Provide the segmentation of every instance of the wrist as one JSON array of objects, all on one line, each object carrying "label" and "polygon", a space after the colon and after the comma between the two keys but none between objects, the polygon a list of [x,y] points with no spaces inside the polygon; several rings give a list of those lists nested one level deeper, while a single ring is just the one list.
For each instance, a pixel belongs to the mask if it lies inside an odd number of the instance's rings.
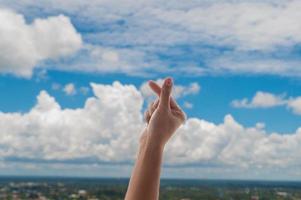
[{"label": "wrist", "polygon": [[145,144],[144,148],[156,150],[162,152],[164,151],[165,144],[153,138],[148,138],[148,139]]},{"label": "wrist", "polygon": [[140,146],[138,155],[138,159],[141,159],[145,161],[144,159],[150,159],[154,161],[155,160],[162,160],[163,153],[164,147],[161,145],[154,144],[150,143],[143,144],[145,145]]},{"label": "wrist", "polygon": [[140,149],[150,149],[163,152],[165,145],[163,142],[153,137],[153,134],[149,133],[147,129],[146,128],[143,132],[143,136],[140,139]]}]

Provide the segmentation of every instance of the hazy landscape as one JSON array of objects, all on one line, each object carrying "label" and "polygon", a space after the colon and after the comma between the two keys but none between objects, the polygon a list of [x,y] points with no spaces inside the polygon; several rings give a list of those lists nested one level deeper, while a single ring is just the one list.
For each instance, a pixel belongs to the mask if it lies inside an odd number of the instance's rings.
[{"label": "hazy landscape", "polygon": [[[34,200],[60,200],[71,199],[94,200],[122,200],[126,191],[128,180],[123,178],[119,179],[114,178],[82,178],[42,177],[2,177],[0,183],[0,199],[15,200],[19,199]],[[214,200],[218,199],[223,200],[253,200],[290,199],[294,200],[301,199],[301,182],[253,181],[223,180],[191,180],[169,179],[162,179],[160,200],[200,200],[198,199]]]}]

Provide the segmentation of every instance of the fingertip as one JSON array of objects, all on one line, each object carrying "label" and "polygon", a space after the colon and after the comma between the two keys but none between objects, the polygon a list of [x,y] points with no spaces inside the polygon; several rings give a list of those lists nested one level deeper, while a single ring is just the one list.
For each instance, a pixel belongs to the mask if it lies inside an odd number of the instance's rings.
[{"label": "fingertip", "polygon": [[173,83],[173,79],[171,77],[167,77],[165,80],[165,84],[170,87],[171,87]]},{"label": "fingertip", "polygon": [[164,89],[167,94],[168,92],[168,95],[170,95],[172,88],[173,82],[172,78],[169,77],[165,79],[163,85],[163,89],[164,87],[163,91]]},{"label": "fingertip", "polygon": [[153,88],[157,86],[156,85],[155,81],[151,80],[149,80],[148,83],[149,87]]},{"label": "fingertip", "polygon": [[148,84],[151,84],[155,81],[152,80],[148,80]]},{"label": "fingertip", "polygon": [[159,86],[158,85],[155,81],[151,80],[149,80],[148,83],[149,87],[159,96],[161,92],[161,87]]},{"label": "fingertip", "polygon": [[164,79],[163,85],[160,96],[160,105],[158,106],[163,107],[170,108],[170,99],[172,88],[172,79],[169,77]]}]

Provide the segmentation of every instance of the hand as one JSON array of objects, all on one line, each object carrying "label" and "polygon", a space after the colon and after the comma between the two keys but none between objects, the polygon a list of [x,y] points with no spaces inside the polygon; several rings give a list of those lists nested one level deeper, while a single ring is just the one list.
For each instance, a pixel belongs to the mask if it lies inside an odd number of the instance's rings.
[{"label": "hand", "polygon": [[150,104],[147,111],[145,113],[145,119],[148,124],[141,138],[141,143],[146,144],[157,145],[163,148],[169,139],[185,120],[186,117],[185,114],[175,101],[171,96],[172,86],[173,86],[173,82],[171,78],[164,79],[162,89],[158,84],[153,81],[149,81],[149,85],[152,90],[158,95],[158,99]]}]

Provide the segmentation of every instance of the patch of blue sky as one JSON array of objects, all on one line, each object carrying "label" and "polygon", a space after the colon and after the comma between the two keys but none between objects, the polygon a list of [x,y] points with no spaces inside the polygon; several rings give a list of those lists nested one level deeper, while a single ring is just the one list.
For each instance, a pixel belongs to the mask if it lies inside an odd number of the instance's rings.
[{"label": "patch of blue sky", "polygon": [[[257,91],[263,91],[275,94],[281,94],[285,93],[287,97],[291,97],[301,96],[301,84],[298,79],[270,76],[228,76],[230,75],[219,76],[185,77],[179,74],[168,74],[173,76],[176,84],[183,85],[188,85],[192,82],[198,82],[201,86],[201,90],[199,94],[187,96],[179,99],[179,102],[182,106],[186,100],[194,105],[192,109],[185,109],[189,117],[196,117],[217,123],[221,123],[226,114],[231,114],[240,123],[245,126],[253,126],[258,122],[262,122],[266,124],[266,130],[270,132],[291,133],[295,131],[299,126],[301,122],[301,117],[294,114],[285,107],[278,107],[262,109],[258,108],[256,109],[234,108],[230,105],[232,100],[237,99],[247,98],[251,99]],[[36,97],[41,90],[45,90],[52,96],[54,96],[62,108],[79,108],[83,106],[87,98],[93,95],[91,91],[86,95],[78,93],[73,96],[66,96],[62,90],[52,90],[52,83],[58,83],[63,87],[65,84],[74,83],[76,88],[83,87],[89,87],[89,83],[93,82],[105,84],[110,84],[117,79],[124,84],[134,84],[138,89],[141,84],[149,79],[149,77],[138,77],[128,76],[122,73],[106,74],[96,74],[76,72],[66,72],[53,70],[49,70],[46,79],[39,80],[35,77],[31,79],[21,79],[11,76],[1,76],[0,83],[1,96],[0,101],[0,110],[3,112],[18,112],[16,111],[26,112],[34,106],[36,101]],[[159,75],[151,78],[155,79],[160,77]]]}]

